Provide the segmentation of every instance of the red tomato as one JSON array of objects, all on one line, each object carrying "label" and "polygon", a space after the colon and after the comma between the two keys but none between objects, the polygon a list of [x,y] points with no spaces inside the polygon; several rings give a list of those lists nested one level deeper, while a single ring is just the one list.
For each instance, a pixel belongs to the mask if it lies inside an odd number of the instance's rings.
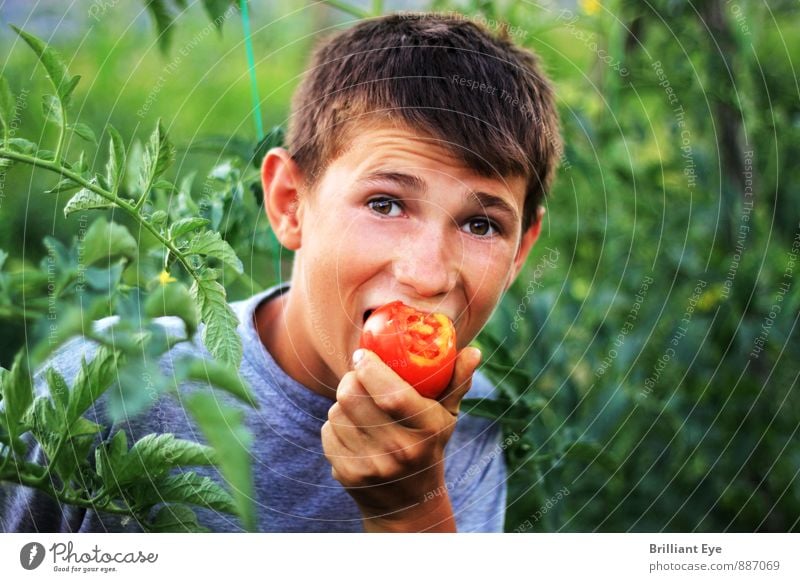
[{"label": "red tomato", "polygon": [[373,312],[365,322],[360,341],[360,347],[373,351],[404,380],[413,386],[423,396],[434,399],[449,385],[455,367],[456,349],[455,329],[452,322],[446,315],[439,313],[426,314],[404,304],[400,301],[394,301],[383,306]]}]

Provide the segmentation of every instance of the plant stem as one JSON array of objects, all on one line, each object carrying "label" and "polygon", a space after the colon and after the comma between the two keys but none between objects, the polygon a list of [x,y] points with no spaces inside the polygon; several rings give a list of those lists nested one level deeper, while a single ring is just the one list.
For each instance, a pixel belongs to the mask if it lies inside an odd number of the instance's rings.
[{"label": "plant stem", "polygon": [[[40,482],[40,478],[24,474],[19,467],[7,474],[0,472],[0,481],[6,481],[13,482],[26,487],[30,487],[41,491],[62,503],[76,506],[87,509],[128,516],[132,515],[131,510],[115,507],[110,501],[100,505],[94,502],[95,498],[87,499],[77,496],[64,493],[60,493],[48,482]],[[34,466],[29,463],[25,463],[25,467]]]},{"label": "plant stem", "polygon": [[59,135],[57,144],[55,152],[55,159],[58,163],[63,147],[66,127],[67,123],[66,112],[66,104],[60,101],[59,97],[61,117],[61,122],[59,125]]},{"label": "plant stem", "polygon": [[187,259],[178,249],[173,242],[168,239],[155,227],[144,219],[138,211],[138,207],[95,184],[91,183],[80,175],[62,166],[57,163],[4,149],[0,151],[0,158],[5,158],[15,160],[48,170],[70,179],[84,188],[95,193],[118,206],[148,231],[177,258],[184,268],[193,278],[199,282],[199,276],[189,263]]}]

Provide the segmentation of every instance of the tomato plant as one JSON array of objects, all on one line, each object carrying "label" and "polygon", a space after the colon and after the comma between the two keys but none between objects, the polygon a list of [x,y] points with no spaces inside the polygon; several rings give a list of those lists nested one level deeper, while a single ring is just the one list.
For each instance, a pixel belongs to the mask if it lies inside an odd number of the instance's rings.
[{"label": "tomato plant", "polygon": [[369,315],[362,332],[360,346],[374,352],[402,378],[414,387],[422,395],[429,398],[435,398],[448,386],[454,370],[456,353],[455,329],[451,320],[442,313],[423,313],[399,301],[394,301],[379,308]]}]

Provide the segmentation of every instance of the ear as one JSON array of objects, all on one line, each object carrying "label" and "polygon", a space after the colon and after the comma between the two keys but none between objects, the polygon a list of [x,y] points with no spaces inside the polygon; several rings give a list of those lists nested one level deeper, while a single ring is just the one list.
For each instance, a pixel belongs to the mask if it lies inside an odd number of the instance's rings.
[{"label": "ear", "polygon": [[300,248],[302,239],[302,207],[299,196],[303,182],[302,173],[288,151],[283,148],[272,148],[267,153],[262,163],[261,170],[262,185],[264,194],[264,208],[271,226],[278,240],[285,248],[294,251]]},{"label": "ear", "polygon": [[523,267],[531,250],[539,237],[545,211],[545,207],[540,207],[537,212],[537,218],[528,228],[523,234],[514,261],[511,274],[505,287],[506,292],[516,279]]}]

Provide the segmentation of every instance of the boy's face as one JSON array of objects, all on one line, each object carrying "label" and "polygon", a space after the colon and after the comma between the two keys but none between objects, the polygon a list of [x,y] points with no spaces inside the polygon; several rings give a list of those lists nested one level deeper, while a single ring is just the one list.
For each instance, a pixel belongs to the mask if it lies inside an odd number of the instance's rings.
[{"label": "boy's face", "polygon": [[[366,312],[396,299],[421,310],[443,312],[455,322],[459,350],[467,345],[486,323],[503,294],[518,273],[538,234],[539,223],[524,233],[521,229],[525,179],[484,178],[465,167],[434,141],[386,124],[362,132],[328,168],[311,194],[298,194],[299,204],[282,214],[286,229],[275,228],[282,243],[296,252],[289,302],[295,302],[295,309],[289,308],[286,323],[293,329],[295,349],[314,346],[303,358],[320,357],[319,365],[306,361],[315,375],[327,376],[326,368],[340,379],[351,367],[350,357],[357,347]],[[290,159],[284,159],[282,169],[268,179],[300,184],[298,170]]]}]

